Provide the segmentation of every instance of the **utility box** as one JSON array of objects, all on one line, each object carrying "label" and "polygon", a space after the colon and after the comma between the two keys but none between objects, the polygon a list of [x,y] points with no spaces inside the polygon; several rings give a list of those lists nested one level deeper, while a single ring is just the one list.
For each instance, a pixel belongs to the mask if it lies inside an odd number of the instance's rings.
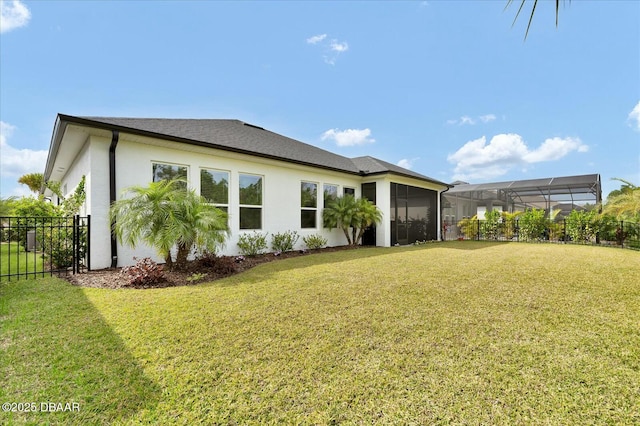
[{"label": "utility box", "polygon": [[37,251],[36,242],[36,231],[34,230],[32,231],[27,231],[26,247],[26,251],[30,252],[35,251]]}]

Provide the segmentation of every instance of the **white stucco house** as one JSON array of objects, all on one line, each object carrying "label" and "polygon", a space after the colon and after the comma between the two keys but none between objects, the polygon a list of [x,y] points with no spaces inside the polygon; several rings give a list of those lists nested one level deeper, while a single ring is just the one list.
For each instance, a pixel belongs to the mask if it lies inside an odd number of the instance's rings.
[{"label": "white stucco house", "polygon": [[[90,269],[98,269],[133,264],[133,257],[149,256],[160,261],[153,249],[142,245],[134,249],[118,244],[111,235],[108,211],[111,203],[123,196],[123,190],[134,185],[144,186],[153,181],[176,175],[185,177],[190,188],[194,189],[212,203],[228,212],[231,235],[221,253],[231,255],[238,253],[237,241],[240,234],[257,230],[271,234],[288,230],[297,231],[299,235],[321,234],[328,239],[330,245],[345,245],[346,241],[341,231],[325,229],[322,225],[322,210],[328,197],[346,194],[366,197],[380,208],[384,220],[374,229],[368,230],[363,243],[368,245],[387,246],[409,244],[417,240],[440,239],[440,195],[450,187],[445,183],[372,157],[347,158],[238,120],[218,119],[170,119],[82,117],[59,114],[56,119],[44,174],[45,181],[59,181],[65,197],[73,192],[82,176],[86,176],[86,201],[81,214],[91,216]],[[302,191],[316,193],[315,201],[302,203]],[[301,237],[297,247],[302,248]]]}]

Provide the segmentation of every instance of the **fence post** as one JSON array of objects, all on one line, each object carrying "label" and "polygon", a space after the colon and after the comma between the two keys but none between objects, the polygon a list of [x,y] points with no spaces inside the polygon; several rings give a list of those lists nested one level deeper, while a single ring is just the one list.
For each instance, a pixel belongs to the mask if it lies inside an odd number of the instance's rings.
[{"label": "fence post", "polygon": [[77,239],[78,235],[77,234],[77,228],[78,216],[74,214],[72,225],[72,273],[75,275],[77,272],[78,267],[77,263],[78,259],[77,252],[78,248]]},{"label": "fence post", "polygon": [[566,222],[566,218],[564,218],[563,221],[563,242],[566,243],[567,241],[567,235]]}]

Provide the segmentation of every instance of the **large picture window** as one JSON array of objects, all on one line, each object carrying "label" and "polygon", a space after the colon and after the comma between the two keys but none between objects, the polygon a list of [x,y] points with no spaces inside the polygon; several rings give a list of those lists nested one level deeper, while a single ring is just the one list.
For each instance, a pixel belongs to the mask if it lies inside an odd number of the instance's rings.
[{"label": "large picture window", "polygon": [[262,229],[263,180],[262,176],[243,174],[239,174],[239,209],[240,229]]},{"label": "large picture window", "polygon": [[206,200],[222,210],[228,213],[229,195],[229,172],[225,171],[209,169],[201,169],[200,178],[200,193]]},{"label": "large picture window", "polygon": [[316,228],[317,206],[317,189],[318,185],[316,183],[306,182],[301,182],[301,228]]},{"label": "large picture window", "polygon": [[152,165],[152,182],[158,182],[164,180],[169,180],[179,178],[184,180],[184,187],[186,188],[187,184],[188,168],[187,166],[163,163],[157,163],[153,162]]}]

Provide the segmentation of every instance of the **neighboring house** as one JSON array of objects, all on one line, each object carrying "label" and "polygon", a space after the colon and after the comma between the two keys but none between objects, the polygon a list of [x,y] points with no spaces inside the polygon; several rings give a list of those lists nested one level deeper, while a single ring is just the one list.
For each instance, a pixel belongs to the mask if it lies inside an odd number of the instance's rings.
[{"label": "neighboring house", "polygon": [[[44,176],[46,180],[60,181],[65,196],[72,193],[82,176],[86,176],[86,202],[81,214],[91,214],[91,268],[96,269],[133,264],[133,257],[149,256],[160,260],[152,248],[142,245],[134,249],[118,244],[111,235],[108,211],[111,203],[123,196],[123,190],[134,185],[146,186],[152,181],[178,176],[186,178],[189,186],[215,205],[228,212],[231,234],[220,254],[238,254],[237,240],[240,234],[256,230],[271,234],[288,230],[297,231],[299,235],[322,234],[332,246],[347,244],[342,231],[325,229],[322,225],[322,210],[330,198],[346,194],[367,198],[379,207],[384,219],[377,227],[367,230],[363,244],[385,246],[409,244],[418,240],[440,239],[440,194],[451,186],[442,182],[372,157],[347,158],[238,120],[80,117],[59,114],[56,120]],[[300,238],[297,248],[304,247]]]}]

